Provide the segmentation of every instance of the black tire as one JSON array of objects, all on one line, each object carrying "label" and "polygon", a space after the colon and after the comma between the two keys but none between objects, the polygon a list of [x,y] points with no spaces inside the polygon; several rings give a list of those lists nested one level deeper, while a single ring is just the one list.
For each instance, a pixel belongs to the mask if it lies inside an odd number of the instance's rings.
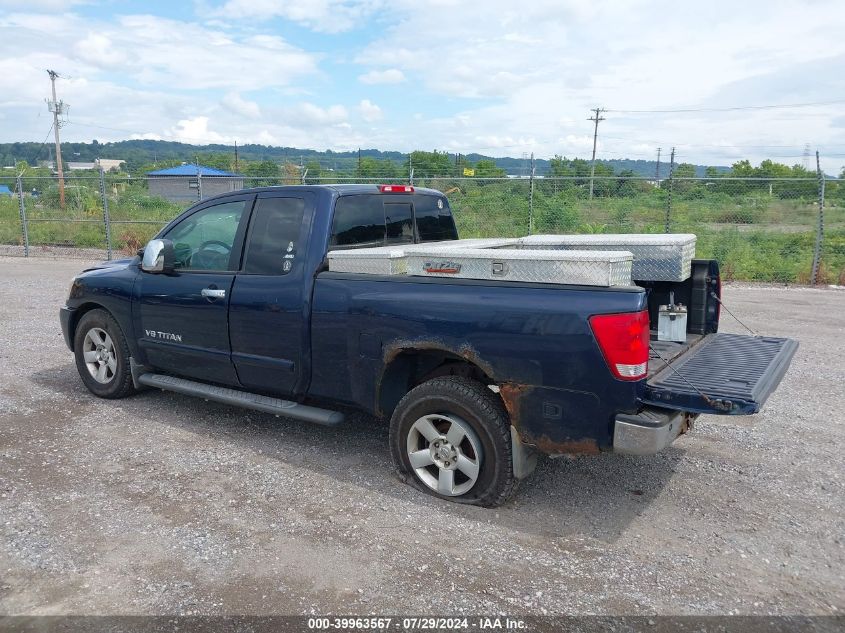
[{"label": "black tire", "polygon": [[[106,311],[102,309],[94,309],[84,314],[77,325],[74,336],[74,355],[78,372],[87,389],[100,398],[117,399],[131,395],[134,391],[129,362],[130,354],[126,340],[119,326],[113,317]],[[89,369],[84,356],[86,343],[86,335],[93,331],[103,331],[111,338],[114,362],[114,369],[109,368],[103,382],[98,381]]]},{"label": "black tire", "polygon": [[[513,473],[510,422],[501,402],[489,388],[479,382],[458,376],[442,376],[422,383],[406,394],[394,410],[390,423],[390,444],[393,461],[401,479],[422,491],[447,500],[487,507],[496,507],[505,502],[515,491],[517,483]],[[456,416],[471,428],[482,448],[477,479],[470,489],[463,494],[454,496],[441,494],[425,483],[410,462],[408,444],[411,431],[415,423],[426,415],[439,415]],[[425,466],[431,473],[439,473],[438,465]],[[430,444],[422,449],[432,448]]]}]

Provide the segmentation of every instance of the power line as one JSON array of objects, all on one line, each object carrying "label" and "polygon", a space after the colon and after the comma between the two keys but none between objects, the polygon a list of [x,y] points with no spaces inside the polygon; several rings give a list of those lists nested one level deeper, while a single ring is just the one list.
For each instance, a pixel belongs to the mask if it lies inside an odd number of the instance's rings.
[{"label": "power line", "polygon": [[725,112],[755,110],[784,109],[810,107],[827,105],[844,104],[845,100],[830,100],[832,101],[813,102],[786,104],[772,104],[752,106],[736,106],[720,108],[689,108],[667,109],[622,110],[616,110],[610,109],[605,111],[609,112],[630,114],[673,113]]},{"label": "power line", "polygon": [[47,141],[53,129],[53,125],[52,123],[43,141],[39,148],[35,154],[32,162],[37,163],[38,158],[46,145],[47,145]]}]

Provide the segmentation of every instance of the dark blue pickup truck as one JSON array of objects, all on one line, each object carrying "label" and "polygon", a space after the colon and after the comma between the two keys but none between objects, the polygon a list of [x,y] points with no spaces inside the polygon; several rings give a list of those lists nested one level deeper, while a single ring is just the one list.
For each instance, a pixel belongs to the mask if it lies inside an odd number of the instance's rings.
[{"label": "dark blue pickup truck", "polygon": [[[608,287],[329,272],[326,252],[357,247],[452,240],[459,238],[447,199],[439,191],[392,186],[338,185],[276,187],[237,191],[198,203],[171,222],[134,258],[102,263],[76,276],[60,316],[65,339],[85,386],[98,397],[119,399],[143,388],[157,388],[325,425],[342,423],[346,407],[357,407],[389,421],[391,455],[402,478],[422,490],[452,500],[487,506],[500,505],[533,469],[538,454],[555,455],[614,451],[633,454],[657,453],[687,430],[698,413],[747,414],[756,413],[781,380],[798,345],[792,340],[717,333],[721,302],[718,266],[715,261],[693,260],[691,276],[685,282],[642,282],[632,286]],[[659,342],[655,333],[658,307],[672,294],[689,309],[686,343]]]}]

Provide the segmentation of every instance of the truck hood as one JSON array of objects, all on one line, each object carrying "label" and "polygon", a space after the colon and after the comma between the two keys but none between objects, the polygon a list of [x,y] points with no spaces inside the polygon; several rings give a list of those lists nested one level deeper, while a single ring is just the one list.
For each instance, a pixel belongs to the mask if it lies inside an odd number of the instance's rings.
[{"label": "truck hood", "polygon": [[140,260],[137,256],[102,262],[84,269],[80,274],[85,274],[97,271],[102,271],[106,270],[111,271],[125,269],[133,265],[137,265]]}]

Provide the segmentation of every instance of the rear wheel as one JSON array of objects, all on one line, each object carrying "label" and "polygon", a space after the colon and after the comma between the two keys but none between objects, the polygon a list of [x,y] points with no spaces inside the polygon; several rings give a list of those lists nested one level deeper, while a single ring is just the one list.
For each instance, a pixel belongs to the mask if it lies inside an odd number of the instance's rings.
[{"label": "rear wheel", "polygon": [[101,309],[95,309],[84,314],[77,325],[74,338],[74,351],[77,369],[82,381],[89,390],[99,397],[113,399],[124,397],[134,392],[129,363],[129,350],[124,336],[117,323],[109,313]]},{"label": "rear wheel", "polygon": [[396,468],[404,480],[423,491],[449,500],[490,507],[501,505],[517,487],[512,467],[509,421],[500,401],[484,384],[461,377],[448,376],[433,379],[414,388],[400,401],[391,418],[390,437],[391,451]]}]

